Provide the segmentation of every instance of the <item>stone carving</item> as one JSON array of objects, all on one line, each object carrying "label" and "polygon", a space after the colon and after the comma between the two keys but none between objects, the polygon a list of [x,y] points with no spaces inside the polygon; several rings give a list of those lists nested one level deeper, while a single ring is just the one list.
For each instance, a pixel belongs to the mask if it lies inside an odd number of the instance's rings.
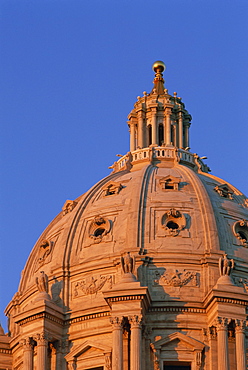
[{"label": "stone carving", "polygon": [[223,184],[221,185],[217,185],[214,189],[220,196],[225,198],[232,199],[233,199],[233,192],[229,187],[227,184]]},{"label": "stone carving", "polygon": [[93,294],[97,294],[106,284],[110,290],[112,287],[113,281],[113,277],[112,275],[108,275],[104,276],[100,275],[100,276],[95,278],[93,277],[84,279],[75,283],[74,285],[73,292],[73,297],[75,298],[81,296]]},{"label": "stone carving", "polygon": [[110,322],[113,326],[115,329],[119,329],[122,328],[123,324],[123,320],[124,320],[123,316],[119,316],[121,317],[115,316],[117,317],[110,317]]},{"label": "stone carving", "polygon": [[162,275],[159,271],[155,271],[155,274],[156,278],[154,281],[155,283],[163,286],[167,286],[180,287],[187,285],[199,287],[199,273],[195,272],[188,271],[184,269],[183,271],[173,270],[169,270],[165,271]]},{"label": "stone carving", "polygon": [[234,223],[233,228],[233,232],[235,236],[241,243],[244,247],[248,248],[248,221],[243,219]]},{"label": "stone carving", "polygon": [[245,334],[246,330],[246,325],[247,327],[246,320],[235,319],[235,330],[237,334],[239,332]]},{"label": "stone carving", "polygon": [[153,352],[153,364],[154,370],[161,370],[160,365],[160,350],[155,348],[154,344],[152,342],[150,345]]},{"label": "stone carving", "polygon": [[121,258],[121,264],[123,273],[132,273],[134,272],[135,264],[135,257],[132,257],[130,254],[130,252],[128,252],[123,256]]},{"label": "stone carving", "polygon": [[63,216],[67,214],[68,213],[72,212],[72,211],[75,207],[77,204],[77,202],[72,200],[67,200],[63,206],[62,208],[63,214]]},{"label": "stone carving", "polygon": [[210,327],[209,326],[207,333],[209,341],[210,340],[215,340],[217,338],[217,334],[216,327],[214,326]]},{"label": "stone carving", "polygon": [[34,341],[32,337],[28,337],[24,339],[21,342],[22,346],[23,344],[23,349],[25,350],[29,350],[33,349],[34,345]]},{"label": "stone carving", "polygon": [[223,317],[218,317],[215,322],[216,324],[217,332],[221,330],[227,330],[228,326],[229,322],[230,324],[231,319]]},{"label": "stone carving", "polygon": [[39,249],[39,258],[38,260],[39,266],[42,266],[45,262],[47,258],[50,254],[54,245],[54,242],[52,241],[46,240],[48,239],[43,239],[40,244]]},{"label": "stone carving", "polygon": [[248,278],[242,278],[236,277],[234,280],[235,284],[244,288],[247,293],[248,293]]},{"label": "stone carving", "polygon": [[96,216],[92,222],[91,223],[89,229],[89,234],[90,238],[94,240],[95,243],[98,243],[102,241],[103,237],[109,233],[111,226],[110,221],[108,220],[104,217],[100,216]]},{"label": "stone carving", "polygon": [[231,272],[234,267],[234,261],[233,259],[229,259],[227,258],[227,254],[224,254],[224,257],[220,257],[219,260],[219,268],[220,276],[230,276]]},{"label": "stone carving", "polygon": [[63,281],[58,281],[56,277],[54,276],[53,278],[54,282],[51,287],[51,294],[53,302],[59,306],[62,306],[63,304],[63,302],[60,296],[63,286]]},{"label": "stone carving", "polygon": [[40,271],[40,273],[38,277],[37,275],[35,282],[36,280],[36,284],[39,292],[41,293],[45,292],[43,293],[48,293],[48,276],[43,272],[45,271]]},{"label": "stone carving", "polygon": [[106,370],[111,370],[112,368],[111,353],[106,353],[104,354],[105,356],[105,366]]},{"label": "stone carving", "polygon": [[177,236],[180,232],[182,230],[186,227],[186,219],[184,214],[183,214],[179,211],[173,208],[174,209],[171,209],[163,215],[161,222],[162,222],[162,226],[165,230],[165,236]]},{"label": "stone carving", "polygon": [[135,327],[137,328],[141,328],[142,326],[142,315],[132,315],[134,316],[129,316],[128,319],[131,325],[131,328]]}]

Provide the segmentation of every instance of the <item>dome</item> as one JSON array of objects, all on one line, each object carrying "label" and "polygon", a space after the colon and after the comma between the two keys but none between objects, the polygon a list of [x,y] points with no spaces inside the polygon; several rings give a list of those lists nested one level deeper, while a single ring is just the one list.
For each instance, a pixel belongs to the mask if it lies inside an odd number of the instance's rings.
[{"label": "dome", "polygon": [[[232,185],[210,173],[210,169],[197,154],[191,152],[189,146],[189,130],[191,118],[180,98],[169,95],[165,87],[161,69],[157,68],[152,93],[139,97],[128,117],[130,133],[130,151],[111,166],[113,172],[75,200],[67,200],[60,213],[48,226],[38,240],[31,253],[23,272],[18,291],[6,310],[9,320],[9,335],[13,337],[16,344],[15,357],[23,358],[23,363],[37,363],[37,369],[47,369],[47,356],[77,369],[113,369],[118,370],[165,369],[178,365],[185,369],[206,369],[213,360],[209,352],[203,357],[203,349],[210,346],[211,334],[215,343],[212,350],[220,363],[224,355],[232,364],[235,360],[233,352],[224,346],[224,352],[218,353],[216,341],[226,343],[219,331],[221,326],[225,325],[225,334],[238,332],[236,328],[245,323],[248,298],[248,203],[246,197]],[[38,350],[42,337],[48,347],[48,353],[41,355]],[[20,344],[24,339],[31,350],[24,358]],[[244,344],[239,344],[238,350],[244,350]]]}]

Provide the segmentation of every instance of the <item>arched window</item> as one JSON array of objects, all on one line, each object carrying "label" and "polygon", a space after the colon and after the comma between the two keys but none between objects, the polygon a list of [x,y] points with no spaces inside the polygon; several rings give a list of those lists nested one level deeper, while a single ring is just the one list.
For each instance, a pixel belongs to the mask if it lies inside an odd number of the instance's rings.
[{"label": "arched window", "polygon": [[152,144],[152,126],[150,125],[148,125],[148,146]]},{"label": "arched window", "polygon": [[159,128],[158,137],[159,137],[158,144],[160,146],[163,144],[164,140],[164,129],[163,124],[159,124]]}]

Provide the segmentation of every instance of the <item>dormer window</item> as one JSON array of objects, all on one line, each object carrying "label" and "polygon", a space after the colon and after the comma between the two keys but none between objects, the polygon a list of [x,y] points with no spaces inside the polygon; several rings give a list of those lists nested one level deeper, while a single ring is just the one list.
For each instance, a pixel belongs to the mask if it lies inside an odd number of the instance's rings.
[{"label": "dormer window", "polygon": [[119,193],[123,187],[120,183],[114,182],[108,182],[103,188],[104,194],[105,196],[109,196],[117,194],[119,194]]},{"label": "dormer window", "polygon": [[214,189],[220,196],[228,199],[233,199],[233,192],[229,187],[227,184],[223,184],[221,185],[217,185]]},{"label": "dormer window", "polygon": [[178,191],[179,189],[180,178],[177,178],[170,175],[160,179],[159,182],[161,189],[165,191]]}]

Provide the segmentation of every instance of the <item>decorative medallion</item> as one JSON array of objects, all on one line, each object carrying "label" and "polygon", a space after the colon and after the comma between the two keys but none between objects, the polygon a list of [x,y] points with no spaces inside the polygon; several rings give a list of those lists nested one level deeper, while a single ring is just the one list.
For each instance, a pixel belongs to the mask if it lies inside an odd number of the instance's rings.
[{"label": "decorative medallion", "polygon": [[248,248],[248,221],[243,219],[234,223],[233,228],[233,232],[235,236],[241,243],[244,247]]},{"label": "decorative medallion", "polygon": [[165,230],[165,236],[177,236],[180,232],[182,230],[186,227],[186,217],[179,211],[173,208],[174,209],[171,209],[162,216],[162,226]]},{"label": "decorative medallion", "polygon": [[111,228],[111,225],[109,220],[104,217],[100,216],[96,216],[92,222],[91,223],[89,229],[89,234],[90,238],[94,240],[95,243],[100,243],[104,237],[104,236],[108,234]]}]

